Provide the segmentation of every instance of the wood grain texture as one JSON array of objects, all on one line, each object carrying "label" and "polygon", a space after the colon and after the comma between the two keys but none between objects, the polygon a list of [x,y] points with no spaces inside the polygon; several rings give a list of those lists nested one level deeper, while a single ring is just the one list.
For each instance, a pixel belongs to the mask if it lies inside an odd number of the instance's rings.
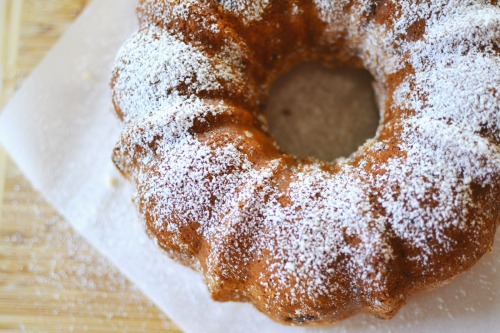
[{"label": "wood grain texture", "polygon": [[[161,332],[180,332],[180,330],[122,276],[112,265],[92,248],[34,191],[13,163],[2,152],[0,147],[0,332]],[[15,1],[19,7],[19,30],[14,29],[16,17],[11,16],[7,19],[0,18],[0,23],[8,38],[0,38],[2,54],[8,54],[9,61],[2,55],[2,64],[8,64],[3,87],[6,95],[16,88],[30,72],[89,1],[85,0],[0,0],[0,6],[9,11]]]}]

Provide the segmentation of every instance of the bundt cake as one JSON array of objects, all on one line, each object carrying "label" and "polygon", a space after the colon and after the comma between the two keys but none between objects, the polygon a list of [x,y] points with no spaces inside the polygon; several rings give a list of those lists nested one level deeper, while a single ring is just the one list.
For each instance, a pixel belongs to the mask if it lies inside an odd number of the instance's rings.
[{"label": "bundt cake", "polygon": [[[136,204],[150,234],[171,256],[200,270],[215,301],[247,301],[274,320],[291,324],[329,323],[359,312],[368,312],[383,318],[391,318],[411,293],[441,285],[470,267],[491,248],[500,217],[500,4],[495,0],[438,0],[434,1],[358,0],[140,0],[138,7],[140,29],[125,43],[117,57],[112,82],[114,107],[125,126],[112,156],[121,173],[137,185]],[[262,114],[272,81],[303,61],[318,61],[330,67],[341,65],[367,69],[374,78],[381,118],[376,135],[350,156],[329,163],[308,158],[300,160],[281,151],[264,127]]]}]

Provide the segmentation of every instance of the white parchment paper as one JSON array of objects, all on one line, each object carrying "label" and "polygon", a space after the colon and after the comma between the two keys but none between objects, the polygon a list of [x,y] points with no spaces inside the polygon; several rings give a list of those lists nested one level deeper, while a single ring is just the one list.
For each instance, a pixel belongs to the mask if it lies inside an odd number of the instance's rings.
[{"label": "white parchment paper", "polygon": [[332,326],[319,328],[292,328],[276,324],[247,304],[231,303],[216,303],[211,300],[199,274],[170,260],[148,239],[131,203],[132,187],[121,179],[111,163],[110,154],[120,131],[120,125],[112,112],[109,84],[110,72],[116,52],[125,39],[136,29],[135,0],[98,0],[91,4],[23,85],[2,113],[0,120],[0,140],[34,187],[92,244],[106,256],[132,281],[181,327],[188,332],[427,332],[495,332],[500,326],[500,280],[497,275],[500,268],[500,255],[499,236],[492,253],[487,254],[475,267],[443,288],[413,297],[392,321],[384,321],[365,315],[360,315]]}]

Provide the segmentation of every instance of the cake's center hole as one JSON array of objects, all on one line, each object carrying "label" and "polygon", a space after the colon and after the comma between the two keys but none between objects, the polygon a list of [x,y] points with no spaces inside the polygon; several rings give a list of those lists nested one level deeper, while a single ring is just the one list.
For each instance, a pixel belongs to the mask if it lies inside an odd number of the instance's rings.
[{"label": "cake's center hole", "polygon": [[368,139],[374,137],[380,118],[372,86],[373,78],[367,71],[349,68],[328,69],[319,63],[306,63],[296,67],[281,77],[273,84],[268,102],[266,106],[266,112],[270,133],[285,152],[300,157],[312,156],[325,161],[331,161],[339,157],[347,157]]}]

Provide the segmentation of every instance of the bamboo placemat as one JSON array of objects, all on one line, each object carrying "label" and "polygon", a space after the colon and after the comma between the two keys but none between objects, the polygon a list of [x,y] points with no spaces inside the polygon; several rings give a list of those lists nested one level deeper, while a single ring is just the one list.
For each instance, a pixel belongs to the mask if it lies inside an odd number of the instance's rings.
[{"label": "bamboo placemat", "polygon": [[[36,193],[0,147],[0,332],[101,332],[106,331],[129,332],[181,332],[178,328],[125,279],[110,263],[83,241],[59,215]],[[30,72],[89,1],[85,0],[0,0],[0,79],[1,84],[0,107]]]}]

